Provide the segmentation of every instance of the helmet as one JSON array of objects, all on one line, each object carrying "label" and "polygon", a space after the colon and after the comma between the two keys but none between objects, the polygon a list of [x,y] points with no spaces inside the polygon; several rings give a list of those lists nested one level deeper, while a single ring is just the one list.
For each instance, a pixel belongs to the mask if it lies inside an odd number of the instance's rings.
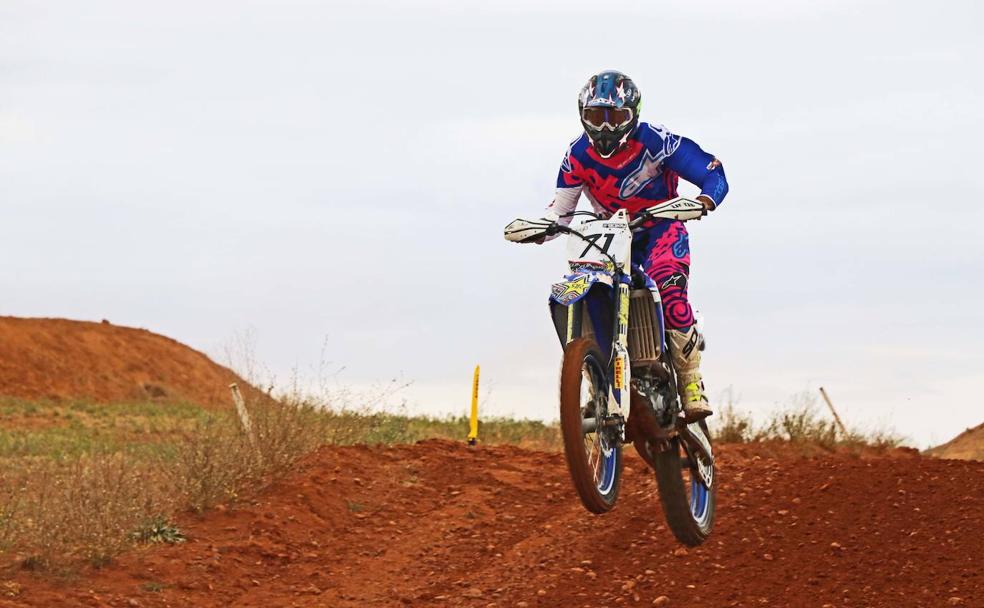
[{"label": "helmet", "polygon": [[581,91],[578,100],[579,113],[583,127],[595,151],[603,158],[609,158],[624,146],[637,127],[639,110],[641,105],[641,94],[629,77],[619,71],[609,70],[592,76]]}]

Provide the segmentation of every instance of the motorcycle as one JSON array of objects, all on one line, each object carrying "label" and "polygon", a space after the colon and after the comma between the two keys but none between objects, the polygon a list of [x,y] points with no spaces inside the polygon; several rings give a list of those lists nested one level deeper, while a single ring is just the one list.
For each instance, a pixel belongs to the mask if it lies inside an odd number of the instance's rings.
[{"label": "motorcycle", "polygon": [[[517,219],[505,227],[505,239],[515,242],[541,242],[547,235],[566,234],[570,274],[552,286],[549,303],[551,316],[564,351],[560,382],[560,422],[567,464],[574,486],[585,509],[598,515],[614,508],[621,485],[624,445],[631,442],[644,461],[654,470],[668,527],[679,541],[693,547],[705,541],[713,526],[716,501],[715,466],[709,432],[704,421],[686,423],[677,389],[676,377],[668,351],[660,295],[655,283],[638,267],[631,264],[632,234],[657,219],[686,220],[697,219],[707,212],[701,203],[684,197],[678,197],[640,211],[632,220],[624,209],[608,217],[583,210],[571,214],[583,220],[574,228],[550,219],[539,221]],[[703,336],[698,347],[704,349]]]}]

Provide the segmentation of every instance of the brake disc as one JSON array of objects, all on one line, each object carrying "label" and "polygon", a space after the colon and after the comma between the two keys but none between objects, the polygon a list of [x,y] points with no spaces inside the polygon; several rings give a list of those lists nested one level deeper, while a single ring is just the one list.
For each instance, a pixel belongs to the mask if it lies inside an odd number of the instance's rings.
[{"label": "brake disc", "polygon": [[684,444],[685,450],[689,458],[696,466],[696,472],[706,487],[712,487],[714,472],[714,461],[712,449],[708,437],[698,423],[692,423],[680,429],[680,436]]}]

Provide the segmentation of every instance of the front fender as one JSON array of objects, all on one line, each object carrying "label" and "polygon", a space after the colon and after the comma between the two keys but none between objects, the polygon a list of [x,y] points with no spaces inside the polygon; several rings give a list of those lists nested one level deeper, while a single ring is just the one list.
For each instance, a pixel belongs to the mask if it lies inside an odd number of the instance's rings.
[{"label": "front fender", "polygon": [[596,272],[580,272],[566,276],[564,281],[552,285],[550,300],[563,306],[569,306],[583,299],[594,285],[599,284],[611,289],[613,282],[612,277],[606,273]]}]

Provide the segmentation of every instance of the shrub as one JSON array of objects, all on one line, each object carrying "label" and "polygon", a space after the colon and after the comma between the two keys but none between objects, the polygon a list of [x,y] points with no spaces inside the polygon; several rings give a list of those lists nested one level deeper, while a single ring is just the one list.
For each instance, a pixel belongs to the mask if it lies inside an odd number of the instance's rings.
[{"label": "shrub", "polygon": [[18,470],[13,479],[6,478],[7,496],[14,496],[16,501],[14,526],[9,525],[5,535],[7,546],[21,554],[23,563],[30,567],[49,567],[84,561],[95,566],[104,565],[129,545],[132,531],[147,519],[148,512],[167,512],[175,507],[174,499],[153,469],[134,463],[121,454],[108,455],[86,455],[67,462],[43,461],[27,463]]},{"label": "shrub", "polygon": [[726,405],[722,409],[719,415],[711,419],[716,440],[725,443],[751,443],[763,441],[780,441],[806,446],[814,446],[829,450],[840,447],[858,450],[864,447],[873,447],[877,449],[897,448],[904,440],[891,430],[879,429],[867,431],[855,428],[848,428],[846,433],[842,432],[834,421],[826,418],[821,412],[816,397],[808,392],[795,395],[788,404],[773,411],[763,425],[757,425],[750,414],[735,408],[735,400],[729,391]]}]

